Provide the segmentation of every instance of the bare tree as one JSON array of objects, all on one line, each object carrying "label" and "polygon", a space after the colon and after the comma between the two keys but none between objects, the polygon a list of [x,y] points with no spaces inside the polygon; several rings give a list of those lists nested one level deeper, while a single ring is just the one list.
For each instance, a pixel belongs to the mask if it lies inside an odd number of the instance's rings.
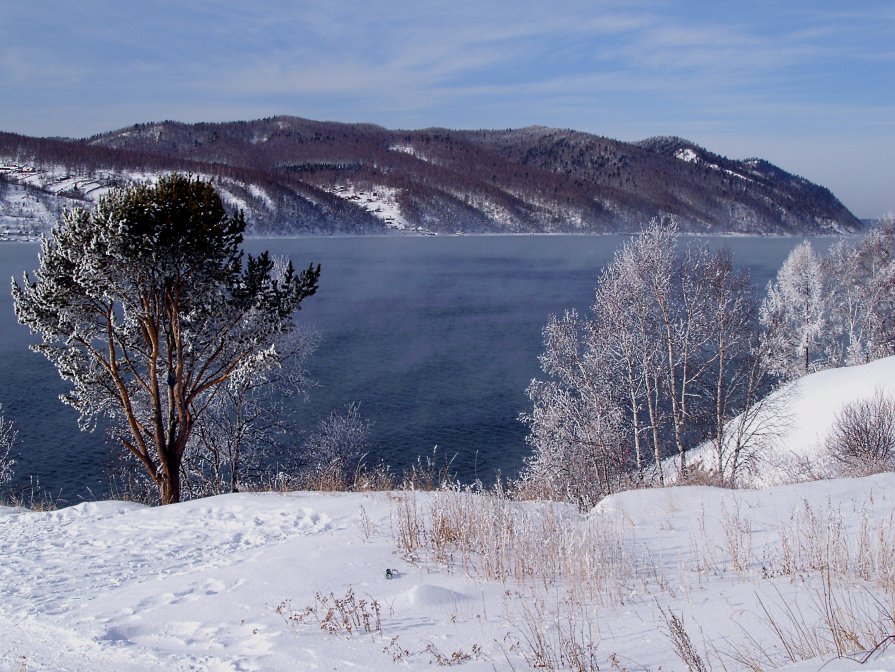
[{"label": "bare tree", "polygon": [[292,437],[298,432],[292,422],[295,397],[306,399],[313,384],[303,366],[316,347],[318,334],[308,329],[299,328],[282,336],[277,343],[278,358],[268,358],[260,365],[256,363],[236,371],[197,423],[194,436],[184,457],[185,486],[192,496],[236,492],[247,486],[269,482],[274,474],[295,473],[302,458]]},{"label": "bare tree", "polygon": [[717,415],[714,427],[720,427],[711,442],[716,465],[714,469],[723,482],[733,486],[741,483],[743,472],[756,473],[761,460],[778,447],[778,437],[792,424],[791,407],[793,392],[791,388],[778,386],[779,378],[771,372],[764,349],[766,344],[760,331],[752,336],[754,344],[750,351],[733,366],[730,382],[726,383],[730,401],[726,404],[727,413]]},{"label": "bare tree", "polygon": [[765,432],[769,425],[769,393],[776,387],[777,379],[771,374],[765,349],[766,345],[758,326],[759,305],[747,269],[736,269],[730,251],[723,248],[712,255],[705,267],[702,281],[708,289],[708,327],[711,338],[708,376],[703,381],[707,395],[712,401],[708,419],[708,427],[714,454],[714,469],[720,479],[731,484],[736,484],[740,469],[755,457],[764,443]]}]

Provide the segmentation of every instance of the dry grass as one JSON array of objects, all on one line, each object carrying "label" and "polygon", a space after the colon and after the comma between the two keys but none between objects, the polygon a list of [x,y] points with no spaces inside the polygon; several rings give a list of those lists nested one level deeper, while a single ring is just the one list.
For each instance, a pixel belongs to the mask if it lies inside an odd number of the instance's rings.
[{"label": "dry grass", "polygon": [[395,493],[392,511],[392,535],[399,553],[412,562],[427,562],[449,569],[459,569],[468,575],[495,581],[568,587],[584,601],[615,605],[622,599],[618,593],[624,578],[636,569],[633,559],[627,557],[621,533],[608,527],[598,518],[585,525],[571,506],[547,502],[521,504],[512,500],[505,490],[498,486],[491,490],[452,488],[438,490],[423,499],[413,491]]},{"label": "dry grass", "polygon": [[39,480],[32,477],[27,487],[14,491],[8,491],[0,495],[0,505],[16,508],[22,508],[37,512],[55,511],[72,503],[61,498],[61,494],[55,496],[41,486]]},{"label": "dry grass", "polygon": [[522,601],[521,619],[517,629],[520,638],[516,646],[529,668],[548,671],[569,670],[576,672],[597,672],[600,668],[601,658],[598,651],[600,640],[598,626],[592,613],[567,604],[561,609],[552,609],[542,600]]},{"label": "dry grass", "polygon": [[429,491],[447,487],[456,481],[452,471],[452,461],[442,461],[434,450],[432,454],[424,458],[418,457],[416,462],[402,472],[394,472],[388,465],[381,463],[373,465],[361,462],[353,473],[348,473],[337,463],[303,472],[296,475],[279,473],[274,475],[269,481],[258,485],[255,489],[261,491],[369,492],[411,491]]},{"label": "dry grass", "polygon": [[800,602],[784,598],[778,591],[772,601],[758,597],[760,610],[748,627],[742,627],[742,642],[718,653],[745,668],[757,672],[777,668],[787,664],[833,655],[838,658],[858,656],[866,660],[866,655],[895,634],[895,603],[890,595],[886,602],[866,590],[856,589],[828,570],[823,576],[821,588],[810,593],[807,599]]},{"label": "dry grass", "polygon": [[[631,523],[623,516],[580,515],[573,506],[549,502],[519,502],[503,488],[461,488],[454,486],[423,494],[412,490],[393,493],[391,528],[396,549],[409,561],[507,585],[507,621],[515,624],[513,648],[532,669],[588,671],[611,666],[609,657],[598,656],[597,613],[629,605],[642,611],[650,600],[674,651],[688,669],[701,672],[733,662],[738,668],[761,669],[820,655],[846,655],[869,649],[895,631],[895,513],[880,518],[869,501],[846,517],[834,505],[812,506],[805,501],[782,519],[772,510],[771,521],[756,522],[743,494],[725,497],[712,516],[704,510],[689,518],[670,499],[666,513],[669,531],[680,525],[691,526],[691,547],[665,550],[653,539],[637,540]],[[721,579],[730,574],[754,587],[758,608],[750,617],[765,627],[760,636],[751,626],[740,633],[741,645],[731,645],[726,651],[698,651],[680,616],[665,606],[680,598],[693,581]],[[779,594],[771,600],[765,595],[782,581],[797,581],[816,591],[808,603],[796,609]],[[872,597],[882,593],[886,602]]]}]

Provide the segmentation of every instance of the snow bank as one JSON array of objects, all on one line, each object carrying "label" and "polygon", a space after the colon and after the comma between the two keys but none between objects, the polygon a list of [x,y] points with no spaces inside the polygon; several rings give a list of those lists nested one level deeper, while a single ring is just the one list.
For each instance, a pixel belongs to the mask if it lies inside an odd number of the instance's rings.
[{"label": "snow bank", "polygon": [[778,462],[784,469],[777,468],[776,473],[769,473],[762,480],[766,483],[783,482],[787,477],[785,466],[797,461],[819,464],[823,461],[824,443],[841,409],[847,404],[872,397],[877,389],[895,396],[895,356],[862,365],[824,370],[795,381],[791,386],[793,397],[789,405],[790,424],[781,435],[778,444],[782,459]]},{"label": "snow bank", "polygon": [[[878,389],[895,396],[895,356],[862,365],[824,370],[806,376],[790,383],[771,396],[781,404],[769,404],[757,422],[774,428],[772,441],[760,453],[760,466],[749,482],[752,486],[763,487],[827,475],[824,445],[839,412],[847,404],[872,397]],[[700,460],[706,465],[713,465],[712,445],[704,445],[688,453],[689,462]],[[677,466],[676,457],[666,462],[666,473],[676,474]]]}]

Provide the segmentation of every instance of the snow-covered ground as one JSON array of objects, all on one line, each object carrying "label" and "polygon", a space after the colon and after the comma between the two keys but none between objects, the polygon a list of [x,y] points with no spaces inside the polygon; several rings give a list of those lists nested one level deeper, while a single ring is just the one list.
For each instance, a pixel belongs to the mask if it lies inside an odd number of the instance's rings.
[{"label": "snow-covered ground", "polygon": [[[490,503],[459,493],[382,494],[235,494],[156,509],[118,502],[89,503],[47,513],[0,509],[0,670],[362,670],[423,669],[450,662],[469,670],[524,670],[566,648],[580,651],[602,669],[685,669],[668,635],[670,614],[682,619],[696,651],[715,668],[743,669],[736,656],[767,656],[776,666],[790,660],[773,627],[813,629],[824,621],[824,562],[833,567],[830,591],[847,619],[862,611],[883,630],[891,633],[891,587],[883,578],[892,565],[895,477],[887,475],[861,479],[812,483],[758,491],[728,491],[695,487],[630,492],[609,498],[588,515],[535,503]],[[437,533],[430,516],[453,508],[504,522],[493,537],[533,565],[517,578],[494,559],[470,551],[401,546],[393,539],[407,533],[408,511],[419,515],[423,536]],[[842,659],[824,670],[895,669],[895,655],[885,652],[867,668]],[[794,670],[817,670],[830,656],[814,657]],[[341,621],[339,603],[350,621]]]},{"label": "snow-covered ground", "polygon": [[[829,480],[748,490],[684,487],[631,491],[612,496],[584,515],[565,505],[511,500],[459,491],[374,493],[240,493],[158,508],[112,501],[83,504],[47,513],[0,507],[0,670],[359,670],[430,669],[433,665],[506,672],[530,669],[687,670],[687,645],[707,670],[784,669],[798,671],[895,670],[895,646],[883,647],[862,667],[856,650],[870,647],[895,631],[895,473],[860,479]],[[793,446],[812,447],[837,404],[892,380],[894,362],[885,360],[872,366],[820,373],[805,379],[786,439]],[[837,648],[853,657],[833,659]]]}]

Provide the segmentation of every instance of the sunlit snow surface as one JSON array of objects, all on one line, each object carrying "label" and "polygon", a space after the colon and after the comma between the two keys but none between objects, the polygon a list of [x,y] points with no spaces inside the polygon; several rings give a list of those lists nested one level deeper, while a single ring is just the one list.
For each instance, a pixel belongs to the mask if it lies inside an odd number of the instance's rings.
[{"label": "sunlit snow surface", "polygon": [[[401,556],[394,543],[402,509],[396,497],[413,497],[414,506],[424,513],[451,493],[384,494],[265,493],[229,495],[158,508],[118,502],[87,503],[48,513],[0,507],[0,670],[350,670],[432,669],[440,655],[465,654],[460,670],[526,670],[525,639],[533,618],[561,624],[570,586],[557,570],[519,582],[488,580],[473,566],[446,566],[424,551],[412,562]],[[610,570],[612,600],[583,606],[590,615],[589,634],[602,669],[612,669],[611,659],[627,670],[687,669],[674,652],[660,608],[682,617],[698,651],[722,654],[751,636],[772,650],[775,641],[763,609],[783,620],[787,608],[809,620],[817,618],[824,572],[812,568],[814,551],[846,561],[834,580],[838,598],[892,603],[862,558],[882,558],[874,540],[889,536],[895,507],[895,474],[858,479],[830,480],[753,490],[686,487],[629,491],[606,499],[584,515],[570,507],[530,502],[511,504],[509,510],[548,511],[574,533],[601,528],[613,539],[624,566]],[[807,378],[790,435],[810,443],[832,411],[815,393],[831,403],[873,388],[891,360],[876,365]],[[315,604],[315,593],[344,597],[350,588],[359,599],[381,604],[381,632],[347,635],[327,633],[317,622],[291,623],[287,617]],[[788,667],[799,672],[895,669],[895,645],[861,666],[852,660],[820,657]],[[727,669],[743,669],[726,658]]]},{"label": "sunlit snow surface", "polygon": [[341,198],[351,201],[384,223],[387,228],[404,231],[413,228],[403,215],[398,200],[398,190],[393,188],[379,185],[369,190],[359,189],[349,183],[333,187],[330,191]]}]

